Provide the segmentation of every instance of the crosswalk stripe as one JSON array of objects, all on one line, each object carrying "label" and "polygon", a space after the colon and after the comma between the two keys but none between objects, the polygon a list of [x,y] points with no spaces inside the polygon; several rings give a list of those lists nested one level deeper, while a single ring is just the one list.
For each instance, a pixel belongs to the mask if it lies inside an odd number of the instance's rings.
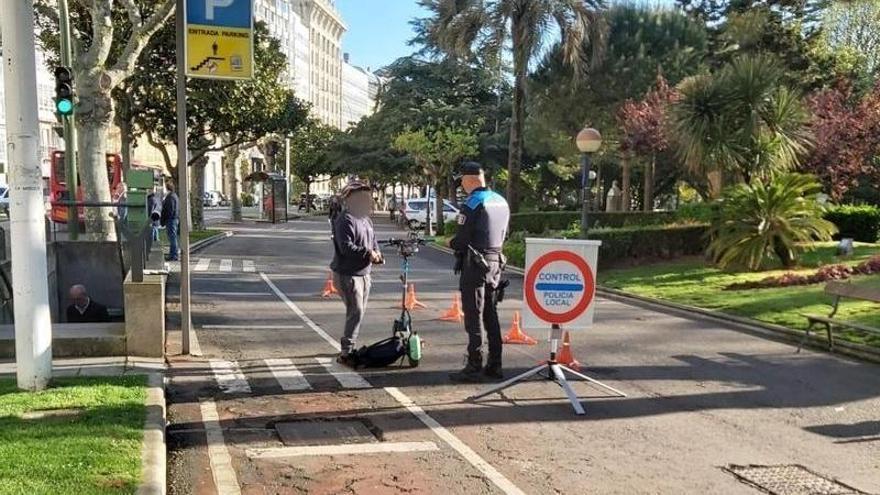
[{"label": "crosswalk stripe", "polygon": [[302,373],[296,367],[290,359],[265,359],[264,361],[281,387],[283,391],[302,390],[310,390],[311,386]]},{"label": "crosswalk stripe", "polygon": [[232,260],[230,259],[222,259],[220,263],[219,271],[222,272],[231,272],[232,270]]},{"label": "crosswalk stripe", "polygon": [[209,258],[201,258],[198,262],[194,268],[194,271],[199,272],[207,271],[209,269],[211,261],[213,261]]},{"label": "crosswalk stripe", "polygon": [[246,272],[255,272],[256,270],[255,264],[254,261],[250,260],[243,260],[243,271]]},{"label": "crosswalk stripe", "polygon": [[357,389],[366,388],[373,388],[365,379],[355,372],[345,370],[342,366],[336,363],[332,358],[324,357],[318,357],[314,359],[320,364],[345,388]]},{"label": "crosswalk stripe", "polygon": [[239,368],[237,364],[228,361],[212,359],[210,363],[212,369],[219,387],[227,394],[246,394],[251,393],[251,388],[246,378]]}]

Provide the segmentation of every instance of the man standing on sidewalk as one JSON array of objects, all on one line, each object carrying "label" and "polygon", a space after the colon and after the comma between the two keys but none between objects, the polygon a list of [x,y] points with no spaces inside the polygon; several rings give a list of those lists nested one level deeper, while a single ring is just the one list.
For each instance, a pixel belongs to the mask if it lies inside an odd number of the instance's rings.
[{"label": "man standing on sidewalk", "polygon": [[166,227],[166,232],[169,242],[169,254],[167,258],[168,261],[179,261],[178,237],[179,217],[179,200],[172,182],[168,181],[166,184],[167,193],[162,203],[161,224]]},{"label": "man standing on sidewalk", "polygon": [[372,208],[372,199],[370,187],[365,183],[358,181],[351,181],[340,194],[345,206],[332,222],[334,250],[334,257],[331,266],[334,282],[346,307],[346,316],[344,334],[341,340],[341,352],[337,362],[349,366],[355,365],[351,352],[355,350],[357,338],[367,305],[371,286],[371,265],[382,262],[382,255],[378,248],[370,216]]}]

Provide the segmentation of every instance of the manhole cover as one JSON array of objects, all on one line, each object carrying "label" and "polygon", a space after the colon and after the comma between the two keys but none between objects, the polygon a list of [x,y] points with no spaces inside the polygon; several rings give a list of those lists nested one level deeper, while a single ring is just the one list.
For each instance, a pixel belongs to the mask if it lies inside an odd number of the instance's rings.
[{"label": "manhole cover", "polygon": [[837,481],[815,473],[800,465],[777,465],[773,466],[757,465],[731,465],[725,468],[742,481],[773,495],[869,495],[861,491]]},{"label": "manhole cover", "polygon": [[308,421],[276,423],[275,428],[282,442],[288,446],[305,446],[377,442],[377,439],[364,422],[355,420],[350,421]]}]

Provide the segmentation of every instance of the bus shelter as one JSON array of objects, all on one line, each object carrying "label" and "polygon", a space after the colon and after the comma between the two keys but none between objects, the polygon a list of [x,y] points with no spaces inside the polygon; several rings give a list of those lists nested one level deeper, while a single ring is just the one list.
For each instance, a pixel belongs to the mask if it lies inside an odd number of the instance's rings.
[{"label": "bus shelter", "polygon": [[244,180],[253,182],[257,187],[258,194],[261,199],[261,220],[273,223],[280,223],[288,221],[287,198],[287,181],[283,174],[258,171],[247,176]]}]

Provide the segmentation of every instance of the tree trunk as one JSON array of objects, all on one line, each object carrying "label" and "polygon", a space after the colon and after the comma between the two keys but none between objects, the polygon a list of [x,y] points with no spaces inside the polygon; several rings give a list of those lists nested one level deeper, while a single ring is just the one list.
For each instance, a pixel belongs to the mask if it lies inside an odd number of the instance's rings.
[{"label": "tree trunk", "polygon": [[720,197],[722,193],[723,189],[723,172],[719,170],[717,171],[708,172],[707,176],[709,184],[709,193],[711,199],[716,199]]},{"label": "tree trunk", "polygon": [[526,45],[523,21],[515,14],[512,25],[514,60],[514,92],[512,106],[512,115],[510,133],[508,165],[507,201],[512,213],[518,212],[519,208],[520,178],[523,147],[524,115],[525,107],[528,61],[528,52]]},{"label": "tree trunk", "polygon": [[653,211],[654,193],[654,182],[655,158],[653,155],[650,160],[646,165],[644,177],[644,188],[643,209],[647,212]]},{"label": "tree trunk", "polygon": [[191,172],[191,182],[190,186],[191,194],[190,200],[192,221],[191,223],[193,231],[205,230],[203,199],[205,189],[204,185],[205,175],[205,168],[208,161],[208,157],[203,155],[195,160],[190,166]]},{"label": "tree trunk", "polygon": [[311,185],[311,178],[309,178],[304,181],[305,185],[305,194],[306,192],[305,201],[305,207],[307,215],[311,213],[311,199],[310,195]]},{"label": "tree trunk", "polygon": [[443,213],[443,201],[444,195],[438,186],[440,185],[438,179],[435,179],[433,188],[435,192],[435,217],[436,231],[437,235],[443,235],[445,229]]},{"label": "tree trunk", "polygon": [[238,179],[239,173],[237,165],[239,153],[239,149],[233,146],[224,150],[223,163],[223,167],[225,171],[228,187],[227,193],[231,203],[231,220],[234,222],[242,222],[242,208],[240,184]]},{"label": "tree trunk", "polygon": [[622,193],[621,197],[622,207],[622,211],[627,212],[631,210],[631,166],[630,162],[625,155],[621,157],[622,177]]},{"label": "tree trunk", "polygon": [[[77,119],[78,128],[79,170],[80,182],[84,192],[83,200],[93,202],[111,202],[111,195],[105,154],[106,146],[106,138],[109,128],[109,122],[102,122],[91,120]],[[111,209],[98,207],[85,207],[85,229],[89,239],[97,241],[115,241],[115,232],[112,219],[109,215]]]}]

